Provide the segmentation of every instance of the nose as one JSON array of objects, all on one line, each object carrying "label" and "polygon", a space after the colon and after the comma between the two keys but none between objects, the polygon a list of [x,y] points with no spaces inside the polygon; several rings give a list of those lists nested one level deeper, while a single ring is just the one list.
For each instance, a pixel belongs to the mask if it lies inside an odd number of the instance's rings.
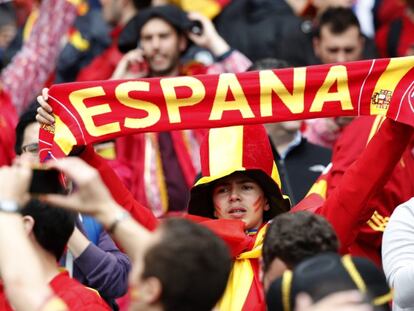
[{"label": "nose", "polygon": [[151,43],[152,47],[154,50],[158,50],[160,45],[160,41],[158,37],[156,36],[155,35],[152,39]]},{"label": "nose", "polygon": [[236,187],[232,187],[232,189],[230,191],[230,198],[229,196],[230,201],[235,201],[240,200],[240,197],[238,189]]},{"label": "nose", "polygon": [[342,50],[338,52],[336,56],[336,62],[344,62],[348,59],[347,58],[345,51],[342,51]]}]

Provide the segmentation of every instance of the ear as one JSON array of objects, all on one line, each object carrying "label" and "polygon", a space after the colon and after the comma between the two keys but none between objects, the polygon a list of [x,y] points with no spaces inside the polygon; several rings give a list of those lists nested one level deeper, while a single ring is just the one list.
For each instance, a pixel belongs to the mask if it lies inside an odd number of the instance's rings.
[{"label": "ear", "polygon": [[266,211],[270,210],[270,206],[269,201],[266,197],[265,199],[265,204],[263,210]]},{"label": "ear", "polygon": [[188,43],[189,44],[188,40],[186,36],[182,34],[180,34],[179,37],[179,50],[181,53],[184,52],[187,47]]},{"label": "ear", "polygon": [[140,299],[148,305],[157,303],[160,299],[162,291],[162,285],[159,279],[155,277],[150,277],[148,278],[142,281],[142,282],[140,286],[139,292]]},{"label": "ear", "polygon": [[23,223],[25,231],[28,235],[32,232],[35,222],[32,216],[26,216],[28,215],[24,216],[23,217]]}]

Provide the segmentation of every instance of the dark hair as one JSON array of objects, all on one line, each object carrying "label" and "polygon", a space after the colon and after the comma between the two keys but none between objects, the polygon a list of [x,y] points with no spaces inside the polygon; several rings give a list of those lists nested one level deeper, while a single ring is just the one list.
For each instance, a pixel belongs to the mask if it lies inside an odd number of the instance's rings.
[{"label": "dark hair", "polygon": [[24,134],[24,132],[27,126],[31,124],[36,122],[36,110],[34,105],[32,105],[29,109],[24,112],[20,117],[17,125],[15,131],[16,135],[15,148],[15,152],[17,155],[21,155],[22,151],[22,146]]},{"label": "dark hair", "polygon": [[282,214],[275,217],[269,226],[264,239],[263,246],[263,270],[267,272],[273,260],[277,257],[284,262],[289,268],[293,268],[302,261],[307,258],[323,252],[338,252],[338,241],[335,233],[329,222],[322,217],[306,211]]},{"label": "dark hair", "polygon": [[271,58],[266,58],[255,61],[248,69],[248,71],[260,70],[273,69],[279,69],[292,67],[287,61],[283,59]]},{"label": "dark hair", "polygon": [[20,212],[24,216],[31,216],[34,220],[33,232],[36,240],[44,250],[54,255],[57,260],[62,256],[68,241],[74,229],[76,214],[70,211],[52,206],[35,199],[31,199]]},{"label": "dark hair", "polygon": [[306,293],[316,302],[333,293],[354,289],[366,294],[366,302],[371,303],[376,311],[390,310],[389,303],[392,299],[392,293],[388,287],[384,273],[372,262],[365,258],[353,257],[346,255],[342,257],[335,253],[328,253],[316,255],[301,262],[293,271],[288,271],[284,272],[283,276],[275,280],[270,287],[266,295],[266,301],[269,310],[276,311],[294,310],[296,297],[300,293]]},{"label": "dark hair", "polygon": [[144,9],[151,6],[151,4],[152,0],[133,0],[133,4],[136,9],[139,10]]},{"label": "dark hair", "polygon": [[316,28],[315,35],[316,37],[320,37],[320,32],[323,26],[327,26],[332,34],[342,34],[351,27],[356,26],[359,30],[361,36],[361,31],[359,22],[354,12],[350,8],[338,7],[332,7],[334,8],[329,8],[320,16],[318,27]]},{"label": "dark hair", "polygon": [[165,311],[210,311],[221,297],[224,291],[231,268],[231,260],[229,251],[223,241],[208,229],[184,219],[169,219],[161,224],[161,241],[148,250],[144,258],[144,266],[143,279],[154,277],[160,280],[162,287],[161,302]]}]

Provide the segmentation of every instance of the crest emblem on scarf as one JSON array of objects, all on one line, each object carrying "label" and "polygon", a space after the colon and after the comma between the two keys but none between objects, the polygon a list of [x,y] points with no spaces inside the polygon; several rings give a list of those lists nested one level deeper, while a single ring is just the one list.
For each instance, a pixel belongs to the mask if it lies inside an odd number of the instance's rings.
[{"label": "crest emblem on scarf", "polygon": [[377,108],[384,109],[388,109],[392,96],[392,91],[386,90],[380,90],[379,92],[375,92],[371,98],[372,102],[371,101],[372,104],[377,106]]}]

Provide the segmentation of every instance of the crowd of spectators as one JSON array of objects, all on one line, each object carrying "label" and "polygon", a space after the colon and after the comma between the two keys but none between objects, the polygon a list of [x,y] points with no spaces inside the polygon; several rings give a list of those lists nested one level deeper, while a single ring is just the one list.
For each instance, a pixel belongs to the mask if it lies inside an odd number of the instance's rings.
[{"label": "crowd of spectators", "polygon": [[[39,162],[39,130],[43,127],[53,128],[57,117],[48,101],[50,86],[62,83],[221,74],[342,63],[381,58],[414,56],[414,0],[12,0],[0,0],[0,310],[56,311],[73,310],[237,311],[414,310],[414,144],[412,127],[378,116],[325,118],[212,129],[197,129],[139,133],[76,149],[67,158]],[[54,194],[38,194],[32,187],[58,187]]]}]

